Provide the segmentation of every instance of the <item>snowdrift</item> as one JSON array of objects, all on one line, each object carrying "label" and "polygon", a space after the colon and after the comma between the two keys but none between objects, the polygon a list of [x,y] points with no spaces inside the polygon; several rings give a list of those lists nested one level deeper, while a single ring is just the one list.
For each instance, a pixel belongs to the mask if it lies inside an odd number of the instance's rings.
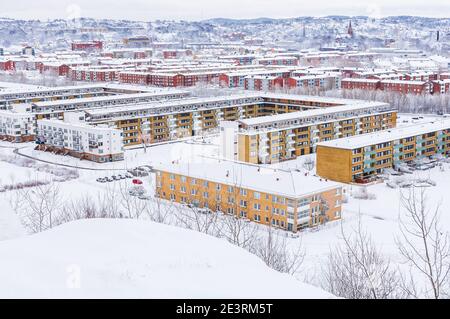
[{"label": "snowdrift", "polygon": [[121,220],[93,219],[69,223],[39,234],[0,242],[0,298],[215,298],[333,298],[333,296],[320,289],[300,282],[290,275],[279,273],[267,267],[259,258],[225,241],[192,231],[150,222],[131,220]]}]

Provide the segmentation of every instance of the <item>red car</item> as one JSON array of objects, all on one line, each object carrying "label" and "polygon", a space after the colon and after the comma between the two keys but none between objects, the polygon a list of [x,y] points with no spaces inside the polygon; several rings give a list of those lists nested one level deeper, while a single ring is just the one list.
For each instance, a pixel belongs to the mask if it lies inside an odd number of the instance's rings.
[{"label": "red car", "polygon": [[133,184],[140,185],[144,183],[140,180],[138,179],[133,179],[132,182]]}]

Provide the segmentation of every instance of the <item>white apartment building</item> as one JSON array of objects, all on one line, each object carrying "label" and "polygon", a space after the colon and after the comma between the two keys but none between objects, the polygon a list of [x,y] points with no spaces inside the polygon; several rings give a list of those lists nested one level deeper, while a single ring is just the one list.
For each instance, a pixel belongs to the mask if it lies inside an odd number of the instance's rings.
[{"label": "white apartment building", "polygon": [[5,140],[12,142],[25,142],[34,140],[36,133],[35,117],[33,113],[18,112],[6,110],[0,110],[0,139]]},{"label": "white apartment building", "polygon": [[63,121],[54,119],[48,120],[38,120],[37,124],[36,149],[58,153],[97,162],[107,162],[123,160],[124,156],[122,130],[100,125],[98,126],[91,126],[87,124],[69,117]]},{"label": "white apartment building", "polygon": [[237,160],[238,151],[237,146],[238,148],[238,143],[237,134],[239,130],[239,123],[236,121],[220,121],[220,156],[225,159],[230,160]]}]

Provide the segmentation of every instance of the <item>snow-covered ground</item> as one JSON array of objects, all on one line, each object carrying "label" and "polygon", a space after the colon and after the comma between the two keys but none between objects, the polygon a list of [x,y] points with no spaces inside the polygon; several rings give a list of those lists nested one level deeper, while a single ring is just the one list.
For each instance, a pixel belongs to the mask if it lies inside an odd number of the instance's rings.
[{"label": "snow-covered ground", "polygon": [[[104,170],[92,170],[78,169],[79,178],[59,183],[64,197],[75,199],[90,195],[98,199],[110,188],[119,183],[116,182],[102,184],[95,181],[99,178],[124,172],[126,168],[131,168],[141,165],[157,165],[169,161],[200,161],[205,157],[218,157],[218,137],[206,138],[206,144],[201,141],[186,141],[149,147],[146,151],[139,149],[126,151],[126,161],[116,163],[98,164],[53,154],[34,151],[33,144],[20,144],[20,152],[29,155],[52,162],[88,168],[99,168]],[[376,198],[369,200],[356,199],[351,195],[358,192],[359,186],[345,186],[349,202],[344,204],[342,226],[345,232],[350,232],[355,228],[360,217],[363,228],[367,230],[381,250],[396,265],[400,265],[402,260],[394,240],[400,235],[398,217],[405,213],[400,204],[400,190],[387,187],[385,183],[367,186],[367,191]],[[318,273],[325,261],[330,250],[341,241],[341,221],[321,225],[318,231],[307,230],[302,233],[301,238],[289,238],[290,244],[297,245],[301,242],[306,254],[304,262],[296,277],[303,281],[310,280],[313,275]],[[440,203],[441,211],[441,225],[445,231],[450,231],[450,216],[446,209],[450,204],[450,163],[444,163],[442,167],[407,175],[411,178],[432,179],[437,184],[427,188],[428,203],[431,209]],[[0,240],[5,240],[5,246],[11,238],[23,236],[28,232],[21,224],[18,216],[14,213],[9,200],[13,191],[0,193]],[[8,180],[11,174],[17,174],[17,180],[28,176],[23,167],[0,161],[1,180]],[[270,166],[282,169],[296,169],[305,170],[303,163],[307,157],[302,157],[298,159]],[[148,194],[153,194],[154,186],[154,174],[142,179]],[[406,125],[411,125],[413,120],[410,115],[401,115],[399,121]],[[64,226],[43,236],[56,236],[66,230]],[[12,154],[12,148],[0,148],[0,155]],[[31,242],[26,236],[16,242]],[[0,146],[15,146],[3,141]],[[138,277],[133,277],[136,285],[140,285]],[[111,235],[108,239],[115,240],[116,236]],[[122,182],[131,184],[130,179]],[[136,273],[143,273],[140,267]],[[68,252],[65,258],[71,259]],[[136,291],[146,292],[140,288]],[[314,153],[310,158],[315,159]],[[40,239],[39,235],[33,237]]]},{"label": "snow-covered ground", "polygon": [[2,258],[0,265],[0,298],[181,298],[332,298],[333,296],[317,288],[300,282],[291,276],[279,273],[267,267],[261,260],[242,249],[234,246],[225,241],[196,232],[170,226],[143,221],[129,220],[99,220],[93,219],[68,223],[48,231],[20,239],[0,242],[0,254]]}]

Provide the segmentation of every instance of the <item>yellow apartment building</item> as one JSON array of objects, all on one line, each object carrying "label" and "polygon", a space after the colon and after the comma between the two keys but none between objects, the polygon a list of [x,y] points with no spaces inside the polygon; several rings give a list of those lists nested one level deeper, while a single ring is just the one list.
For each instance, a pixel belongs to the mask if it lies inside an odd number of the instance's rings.
[{"label": "yellow apartment building", "polygon": [[323,109],[319,109],[248,119],[240,120],[240,129],[237,134],[238,153],[237,157],[239,161],[257,164],[272,164],[316,152],[317,143],[345,137],[390,129],[396,127],[397,112],[384,103],[376,106],[372,104],[345,106],[339,106]]},{"label": "yellow apartment building", "polygon": [[342,208],[342,189],[340,185],[331,181],[325,181],[313,176],[306,176],[302,173],[277,170],[227,161],[212,160],[202,163],[176,163],[156,168],[156,196],[169,201],[201,208],[206,208],[213,212],[218,211],[247,219],[251,221],[289,231],[296,232],[307,227],[311,227],[341,218]]},{"label": "yellow apartment building", "polygon": [[444,119],[422,124],[387,130],[380,132],[345,138],[337,140],[318,143],[317,148],[317,175],[332,180],[345,183],[356,182],[373,177],[380,173],[386,168],[395,168],[400,164],[437,155],[447,156],[450,152],[450,119]]}]

